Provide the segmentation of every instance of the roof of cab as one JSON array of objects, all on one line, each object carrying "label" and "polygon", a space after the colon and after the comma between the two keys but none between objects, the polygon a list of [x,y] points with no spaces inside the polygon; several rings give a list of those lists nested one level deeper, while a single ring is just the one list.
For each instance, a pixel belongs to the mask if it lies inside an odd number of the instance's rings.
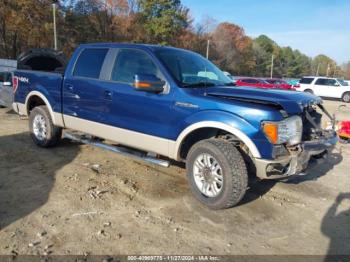
[{"label": "roof of cab", "polygon": [[[167,49],[184,50],[184,49],[175,48],[175,47],[166,46],[150,44],[144,44],[124,43],[90,43],[88,44],[81,44],[80,47],[87,48],[94,48],[92,47],[98,48],[96,47],[102,48],[100,47],[109,48],[130,48],[147,49],[153,51],[157,50],[158,49]],[[189,51],[190,50],[185,50],[187,51]]]}]

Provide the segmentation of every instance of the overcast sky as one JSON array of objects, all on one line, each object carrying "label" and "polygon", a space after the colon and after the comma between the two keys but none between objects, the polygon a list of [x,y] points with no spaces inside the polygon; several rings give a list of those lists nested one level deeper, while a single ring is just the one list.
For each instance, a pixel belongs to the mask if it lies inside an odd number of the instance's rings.
[{"label": "overcast sky", "polygon": [[215,0],[182,0],[183,4],[191,9],[191,14],[197,23],[205,16],[209,16],[214,18],[219,22],[228,21],[242,26],[245,30],[247,35],[255,37],[261,34],[265,34],[282,46],[290,46],[294,49],[298,49],[309,56],[314,56],[320,54],[328,55],[339,63],[343,63],[350,60],[350,0]]}]

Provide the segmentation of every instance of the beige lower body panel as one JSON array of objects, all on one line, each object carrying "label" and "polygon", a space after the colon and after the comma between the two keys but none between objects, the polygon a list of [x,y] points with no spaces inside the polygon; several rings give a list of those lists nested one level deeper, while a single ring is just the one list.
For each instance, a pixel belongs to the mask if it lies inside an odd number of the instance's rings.
[{"label": "beige lower body panel", "polygon": [[174,151],[175,141],[168,140],[166,139],[144,134],[137,132],[129,130],[119,128],[95,122],[87,120],[66,115],[63,116],[65,127],[71,129],[86,133],[109,140],[127,146],[154,153],[172,158],[174,157],[168,153]]},{"label": "beige lower body panel", "polygon": [[[48,109],[52,119],[54,125],[61,127],[64,127],[64,124],[62,115],[63,114],[52,111],[51,107],[49,107],[47,106]],[[13,110],[17,113],[22,116],[28,116],[27,107],[25,104],[21,103],[13,103],[12,106]]]},{"label": "beige lower body panel", "polygon": [[12,106],[13,110],[20,115],[24,116],[28,116],[27,115],[26,105],[22,103],[13,103]]}]

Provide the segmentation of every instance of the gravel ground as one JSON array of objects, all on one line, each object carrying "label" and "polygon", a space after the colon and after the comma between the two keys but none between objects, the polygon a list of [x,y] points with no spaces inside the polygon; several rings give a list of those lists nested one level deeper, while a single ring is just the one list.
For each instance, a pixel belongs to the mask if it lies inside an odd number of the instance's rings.
[{"label": "gravel ground", "polygon": [[[241,205],[230,209],[218,211],[210,210],[196,201],[191,195],[183,167],[177,164],[167,168],[144,164],[98,148],[64,141],[56,148],[42,149],[35,146],[29,137],[27,120],[20,120],[18,116],[5,109],[0,109],[0,254],[73,254],[77,255],[100,254],[255,254],[350,254],[350,145],[339,144],[326,161],[310,170],[307,176],[298,177],[287,182],[253,181]],[[340,102],[326,101],[327,106],[333,113]],[[350,119],[350,113],[343,113],[344,117]]]}]

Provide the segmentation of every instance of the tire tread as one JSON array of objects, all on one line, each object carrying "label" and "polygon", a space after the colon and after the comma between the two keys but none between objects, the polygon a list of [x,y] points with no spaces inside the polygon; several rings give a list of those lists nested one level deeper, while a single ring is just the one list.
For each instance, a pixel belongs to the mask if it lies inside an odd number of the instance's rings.
[{"label": "tire tread", "polygon": [[[225,157],[228,164],[230,168],[230,172],[228,172],[231,177],[233,184],[232,188],[230,188],[230,193],[221,201],[216,205],[210,205],[210,208],[215,209],[223,209],[232,207],[238,204],[242,199],[247,189],[248,185],[248,177],[246,165],[243,158],[241,154],[233,144],[227,141],[221,139],[211,138],[212,139],[203,140],[194,145],[190,150],[189,155],[198,147],[207,147],[209,143],[209,145],[213,146],[219,150]],[[188,173],[190,172],[188,169]]]},{"label": "tire tread", "polygon": [[[35,143],[36,144],[41,147],[52,147],[56,145],[60,140],[62,136],[62,128],[58,127],[54,125],[49,111],[47,107],[48,106],[38,106],[33,109],[30,114],[30,119],[29,123],[31,132],[31,135]],[[32,121],[34,117],[36,112],[43,114],[48,121],[47,125],[49,125],[49,131],[50,129],[49,136],[44,143],[40,143],[39,144],[32,132]]]}]

